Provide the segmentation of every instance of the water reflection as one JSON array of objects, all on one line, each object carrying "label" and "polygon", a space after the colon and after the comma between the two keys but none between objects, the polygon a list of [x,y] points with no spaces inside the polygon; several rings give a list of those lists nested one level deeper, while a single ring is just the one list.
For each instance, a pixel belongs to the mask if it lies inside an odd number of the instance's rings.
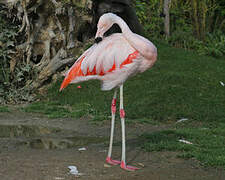
[{"label": "water reflection", "polygon": [[75,135],[75,133],[68,130],[65,130],[57,128],[51,128],[42,126],[26,125],[0,125],[0,141],[7,138],[8,141],[13,140],[12,143],[18,142],[15,144],[19,146],[37,149],[49,149],[47,150],[56,149],[63,149],[81,146],[85,146],[89,144],[92,144],[104,142],[108,139],[101,137],[95,137],[79,136]]}]

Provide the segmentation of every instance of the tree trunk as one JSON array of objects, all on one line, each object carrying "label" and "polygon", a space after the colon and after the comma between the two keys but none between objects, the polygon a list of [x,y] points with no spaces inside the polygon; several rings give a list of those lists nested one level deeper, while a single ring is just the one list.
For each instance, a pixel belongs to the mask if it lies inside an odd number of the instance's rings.
[{"label": "tree trunk", "polygon": [[168,37],[170,36],[170,21],[169,10],[170,0],[164,0],[164,13],[165,17],[164,22],[164,30],[167,38]]},{"label": "tree trunk", "polygon": [[197,39],[203,40],[205,39],[206,25],[206,20],[207,6],[205,1],[203,0],[193,0],[191,1],[192,9],[192,17],[193,21],[194,33]]},{"label": "tree trunk", "polygon": [[197,0],[192,0],[192,8],[193,14],[192,12],[193,16],[193,23],[195,35],[196,37],[200,37],[199,30],[198,15],[198,6],[197,2],[198,4]]}]

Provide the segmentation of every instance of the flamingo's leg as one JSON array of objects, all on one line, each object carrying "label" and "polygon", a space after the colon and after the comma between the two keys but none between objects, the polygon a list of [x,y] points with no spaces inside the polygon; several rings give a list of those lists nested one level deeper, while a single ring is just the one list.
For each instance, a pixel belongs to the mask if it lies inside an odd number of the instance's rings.
[{"label": "flamingo's leg", "polygon": [[120,167],[123,169],[130,171],[133,171],[139,169],[139,168],[127,165],[126,166],[126,161],[125,157],[126,158],[125,154],[126,150],[125,141],[125,113],[123,105],[123,85],[121,85],[120,88],[120,116],[121,120],[122,136],[122,154]]},{"label": "flamingo's leg", "polygon": [[116,103],[117,89],[115,89],[114,94],[112,101],[111,110],[112,115],[111,128],[110,142],[109,147],[108,154],[106,160],[106,162],[113,165],[117,165],[120,164],[120,161],[116,160],[112,160],[111,158],[112,150],[113,141],[114,129],[115,121],[116,107]]}]

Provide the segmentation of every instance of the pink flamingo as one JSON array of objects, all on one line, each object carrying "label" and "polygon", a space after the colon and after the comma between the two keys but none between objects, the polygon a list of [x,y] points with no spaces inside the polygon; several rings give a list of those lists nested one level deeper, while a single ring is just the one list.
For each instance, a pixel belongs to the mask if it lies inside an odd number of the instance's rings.
[{"label": "pink flamingo", "polygon": [[[112,116],[110,141],[108,153],[106,160],[107,163],[114,165],[120,164],[120,167],[126,170],[134,171],[138,168],[132,166],[126,165],[125,154],[125,113],[123,105],[123,84],[127,79],[127,78],[152,67],[157,59],[157,49],[152,42],[141,36],[132,32],[123,19],[116,15],[108,12],[100,17],[97,27],[97,32],[95,37],[96,43],[82,54],[66,74],[65,78],[61,85],[60,91],[70,83],[75,83],[95,79],[102,80],[102,90],[110,90],[115,88],[114,95],[112,101],[111,110]],[[118,86],[120,89],[120,113],[122,132],[122,154],[121,161],[113,160],[111,159],[113,139],[116,108],[116,99]],[[115,33],[108,37],[103,37],[104,33],[115,23],[118,24],[123,32],[121,33]]]}]

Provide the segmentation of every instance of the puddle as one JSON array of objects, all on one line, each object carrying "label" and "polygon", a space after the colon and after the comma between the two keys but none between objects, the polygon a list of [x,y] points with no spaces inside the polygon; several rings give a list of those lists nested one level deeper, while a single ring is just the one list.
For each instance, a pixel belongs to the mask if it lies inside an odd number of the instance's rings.
[{"label": "puddle", "polygon": [[25,147],[36,149],[49,149],[47,150],[56,149],[63,149],[84,146],[86,146],[90,144],[102,143],[106,141],[107,139],[103,137],[95,137],[79,136],[75,135],[75,133],[71,131],[57,128],[51,128],[40,126],[17,125],[0,125],[0,141],[7,138],[7,141],[15,144],[16,146]]},{"label": "puddle", "polygon": [[48,135],[52,133],[55,133],[60,132],[60,129],[53,128],[49,128],[41,126],[37,126],[31,125],[32,126],[24,125],[0,125],[0,138],[4,138],[9,137],[11,138],[16,137],[30,137],[41,136]]},{"label": "puddle", "polygon": [[27,141],[24,143],[23,144],[35,149],[63,149],[76,147],[85,146],[89,144],[91,144],[102,143],[106,141],[106,138],[96,137],[88,137],[82,136],[84,137],[78,136],[80,137],[70,137],[52,138],[40,138],[34,139]]}]

